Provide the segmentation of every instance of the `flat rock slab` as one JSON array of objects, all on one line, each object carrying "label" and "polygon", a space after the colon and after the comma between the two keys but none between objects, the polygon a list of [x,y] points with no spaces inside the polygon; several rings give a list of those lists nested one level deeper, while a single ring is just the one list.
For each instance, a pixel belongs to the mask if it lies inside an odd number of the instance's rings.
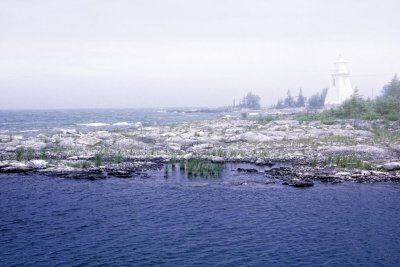
[{"label": "flat rock slab", "polygon": [[385,169],[387,171],[400,170],[400,162],[391,162],[387,163],[382,166],[384,170]]}]

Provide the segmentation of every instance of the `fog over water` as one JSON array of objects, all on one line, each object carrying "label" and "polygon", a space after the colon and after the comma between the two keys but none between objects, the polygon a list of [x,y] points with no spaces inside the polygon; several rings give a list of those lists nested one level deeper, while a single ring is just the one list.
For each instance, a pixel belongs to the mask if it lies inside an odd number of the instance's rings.
[{"label": "fog over water", "polygon": [[365,96],[377,95],[383,85],[389,81],[395,72],[400,72],[400,18],[398,14],[400,2],[395,0],[333,1],[302,0],[298,1],[226,0],[216,1],[150,0],[122,1],[89,0],[83,1],[23,1],[1,0],[0,8],[0,109],[79,108],[205,106],[217,106],[228,105],[250,90],[261,96],[263,106],[272,104],[285,95],[289,87],[294,95],[302,87],[304,95],[308,96],[328,86],[333,63],[341,54],[348,61],[352,74],[352,83]]}]

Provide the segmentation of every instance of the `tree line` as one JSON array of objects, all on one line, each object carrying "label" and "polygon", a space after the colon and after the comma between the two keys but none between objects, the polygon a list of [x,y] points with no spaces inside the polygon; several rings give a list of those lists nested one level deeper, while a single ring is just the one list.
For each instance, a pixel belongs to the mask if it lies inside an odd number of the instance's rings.
[{"label": "tree line", "polygon": [[327,92],[327,88],[323,89],[320,94],[319,92],[313,95],[307,100],[307,99],[302,93],[302,89],[300,88],[297,96],[293,97],[289,88],[287,92],[286,98],[282,99],[279,99],[277,103],[274,107],[278,109],[297,107],[305,107],[307,103],[309,107],[320,107],[324,106],[324,104]]}]

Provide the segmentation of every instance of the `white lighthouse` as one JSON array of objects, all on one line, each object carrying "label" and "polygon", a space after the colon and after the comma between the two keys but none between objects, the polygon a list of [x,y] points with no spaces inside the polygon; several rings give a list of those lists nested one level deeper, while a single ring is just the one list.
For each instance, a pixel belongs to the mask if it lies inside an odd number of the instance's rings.
[{"label": "white lighthouse", "polygon": [[344,59],[340,59],[334,62],[334,70],[332,74],[332,80],[328,90],[324,105],[329,107],[330,106],[336,106],[342,104],[346,100],[350,98],[353,94],[353,89],[351,85],[350,78],[350,74],[347,65],[347,61],[343,60]]}]

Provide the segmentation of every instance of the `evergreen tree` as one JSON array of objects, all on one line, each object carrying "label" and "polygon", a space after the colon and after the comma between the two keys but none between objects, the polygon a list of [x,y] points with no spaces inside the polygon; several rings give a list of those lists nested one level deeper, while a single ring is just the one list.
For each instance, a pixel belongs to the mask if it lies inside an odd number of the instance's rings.
[{"label": "evergreen tree", "polygon": [[400,100],[400,81],[397,75],[398,74],[395,74],[391,81],[386,85],[383,88],[383,97],[392,97],[396,98]]},{"label": "evergreen tree", "polygon": [[287,97],[285,98],[284,103],[285,107],[293,107],[295,103],[295,102],[292,96],[291,95],[290,89],[288,89],[287,93]]},{"label": "evergreen tree", "polygon": [[320,107],[324,106],[325,99],[327,94],[327,88],[326,88],[322,90],[321,94],[319,93],[317,93],[311,96],[308,100],[308,105],[311,107]]},{"label": "evergreen tree", "polygon": [[275,107],[275,108],[280,109],[284,108],[284,101],[281,99],[279,99]]},{"label": "evergreen tree", "polygon": [[251,92],[244,96],[240,103],[240,106],[244,108],[255,109],[260,109],[260,97],[256,95]]},{"label": "evergreen tree", "polygon": [[296,106],[299,107],[304,107],[305,105],[306,99],[307,98],[302,95],[302,90],[300,87],[299,94],[297,97]]}]

